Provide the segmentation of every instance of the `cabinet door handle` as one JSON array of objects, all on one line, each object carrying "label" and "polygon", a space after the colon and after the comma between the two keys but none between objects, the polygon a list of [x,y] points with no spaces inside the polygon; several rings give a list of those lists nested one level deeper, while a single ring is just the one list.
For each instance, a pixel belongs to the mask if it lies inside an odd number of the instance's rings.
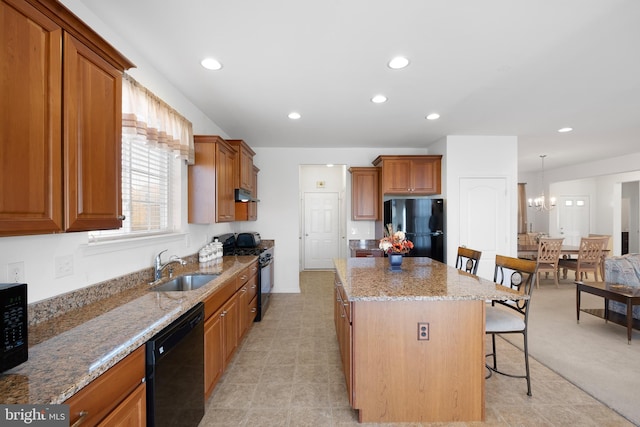
[{"label": "cabinet door handle", "polygon": [[223,311],[220,316],[220,317],[224,317],[227,313],[227,311]]},{"label": "cabinet door handle", "polygon": [[88,417],[89,413],[88,411],[83,410],[79,412],[80,417],[76,421],[71,427],[77,427],[81,425],[85,420]]},{"label": "cabinet door handle", "polygon": [[126,217],[125,215],[118,215],[116,219],[123,221],[127,218]]},{"label": "cabinet door handle", "polygon": [[252,308],[251,311],[253,313],[257,312],[257,309],[256,308]]}]

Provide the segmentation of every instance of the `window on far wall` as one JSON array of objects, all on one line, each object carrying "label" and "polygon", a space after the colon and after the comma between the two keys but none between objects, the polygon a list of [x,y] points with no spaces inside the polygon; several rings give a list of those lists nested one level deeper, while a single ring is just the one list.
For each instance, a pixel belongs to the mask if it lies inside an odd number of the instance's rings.
[{"label": "window on far wall", "polygon": [[89,233],[91,241],[123,239],[174,232],[173,219],[173,206],[179,207],[180,203],[174,203],[172,188],[176,187],[174,180],[180,180],[180,173],[174,173],[172,166],[179,158],[193,164],[193,136],[191,123],[125,73],[123,80],[123,92],[122,165],[122,207],[124,218],[122,229],[98,231]]}]

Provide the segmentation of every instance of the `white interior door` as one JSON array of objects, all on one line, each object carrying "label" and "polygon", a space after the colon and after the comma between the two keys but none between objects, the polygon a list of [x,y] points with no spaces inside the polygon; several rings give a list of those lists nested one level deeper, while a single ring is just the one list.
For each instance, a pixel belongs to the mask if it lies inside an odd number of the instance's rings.
[{"label": "white interior door", "polygon": [[560,237],[564,237],[563,245],[579,246],[581,237],[587,237],[589,234],[589,219],[590,205],[588,196],[561,196],[557,205],[558,213],[558,230]]},{"label": "white interior door", "polygon": [[507,183],[506,178],[460,178],[460,228],[459,232],[460,240],[459,245],[482,251],[481,260],[478,267],[478,276],[492,280],[494,271],[496,254],[508,255],[508,238],[510,229],[510,224],[508,220],[508,205],[506,187]]},{"label": "white interior door", "polygon": [[304,269],[328,269],[333,268],[333,259],[339,257],[339,200],[338,193],[325,192],[321,193],[306,192],[304,196],[304,211],[305,215],[304,228]]}]

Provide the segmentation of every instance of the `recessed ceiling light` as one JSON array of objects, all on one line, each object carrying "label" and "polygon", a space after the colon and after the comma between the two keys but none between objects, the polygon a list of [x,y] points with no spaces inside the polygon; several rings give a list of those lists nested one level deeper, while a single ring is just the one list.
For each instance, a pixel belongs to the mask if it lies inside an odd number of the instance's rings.
[{"label": "recessed ceiling light", "polygon": [[297,120],[301,118],[301,115],[297,112],[292,112],[288,114],[288,118],[292,119],[293,120]]},{"label": "recessed ceiling light", "polygon": [[220,62],[213,58],[206,58],[201,61],[201,65],[205,68],[211,70],[219,70],[222,68],[222,64]]},{"label": "recessed ceiling light", "polygon": [[376,103],[383,103],[387,101],[387,97],[383,95],[379,94],[380,95],[375,95],[372,99],[371,97],[371,102]]},{"label": "recessed ceiling light", "polygon": [[563,133],[570,132],[574,129],[570,127],[563,127],[565,128],[558,129],[558,132]]},{"label": "recessed ceiling light", "polygon": [[409,61],[407,58],[399,56],[394,58],[389,61],[388,66],[393,69],[400,69],[404,68],[409,65]]},{"label": "recessed ceiling light", "polygon": [[435,120],[439,118],[441,116],[437,113],[432,113],[428,115],[427,114],[426,119],[431,120]]}]

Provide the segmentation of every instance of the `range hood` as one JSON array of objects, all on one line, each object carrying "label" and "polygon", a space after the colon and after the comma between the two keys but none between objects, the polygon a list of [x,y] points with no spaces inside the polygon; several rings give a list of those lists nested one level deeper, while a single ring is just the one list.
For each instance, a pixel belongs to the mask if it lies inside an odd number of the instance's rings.
[{"label": "range hood", "polygon": [[237,188],[236,190],[235,188],[235,201],[238,202],[259,202],[259,200],[252,197],[251,193],[250,192],[246,190],[241,188]]}]

